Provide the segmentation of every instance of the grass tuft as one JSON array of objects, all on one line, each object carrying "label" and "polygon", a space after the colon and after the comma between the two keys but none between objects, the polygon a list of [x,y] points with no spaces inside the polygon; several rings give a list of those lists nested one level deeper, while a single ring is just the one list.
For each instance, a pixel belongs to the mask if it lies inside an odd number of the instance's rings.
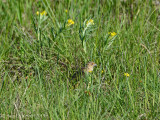
[{"label": "grass tuft", "polygon": [[[0,7],[0,73],[1,77],[0,84],[0,118],[5,119],[96,119],[160,119],[160,88],[160,23],[160,7],[158,0],[152,1],[145,0],[141,1],[137,0],[132,0],[128,1],[124,0],[119,1],[113,0],[94,0],[96,1],[89,0],[79,1],[69,0],[53,1],[41,0],[37,1],[21,0],[14,1],[0,0]],[[78,69],[85,66],[89,61],[95,62],[97,66],[92,73],[85,77],[80,78],[78,85],[74,88],[69,81],[71,75]],[[87,88],[84,81],[88,83]]]}]

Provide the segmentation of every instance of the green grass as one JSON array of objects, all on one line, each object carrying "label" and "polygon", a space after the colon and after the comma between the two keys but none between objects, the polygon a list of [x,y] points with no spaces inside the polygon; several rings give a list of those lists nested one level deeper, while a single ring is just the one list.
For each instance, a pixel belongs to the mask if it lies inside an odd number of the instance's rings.
[{"label": "green grass", "polygon": [[[49,0],[38,0],[34,1],[28,0],[0,0],[0,73],[1,77],[0,82],[0,118],[5,119],[93,119],[95,120],[100,119],[116,120],[125,119],[141,120],[148,119],[160,119],[160,19],[158,19],[160,14],[160,5],[151,0],[131,0],[125,1],[121,0],[94,0],[63,0],[59,1]],[[82,82],[75,90],[71,87],[68,88],[70,75],[74,73],[76,67],[83,67],[89,61],[93,61],[98,65],[91,74],[80,79],[87,81],[91,81],[90,87],[86,88]],[[44,9],[47,13],[46,19],[42,22],[36,12],[38,11],[42,12]],[[83,35],[86,24],[85,21],[93,18],[94,24],[89,27]],[[68,19],[72,19],[75,23],[71,26],[66,26]],[[117,32],[116,36],[110,38],[109,32]],[[124,76],[124,73],[130,73],[129,77]],[[64,12],[67,8],[68,13]]]}]

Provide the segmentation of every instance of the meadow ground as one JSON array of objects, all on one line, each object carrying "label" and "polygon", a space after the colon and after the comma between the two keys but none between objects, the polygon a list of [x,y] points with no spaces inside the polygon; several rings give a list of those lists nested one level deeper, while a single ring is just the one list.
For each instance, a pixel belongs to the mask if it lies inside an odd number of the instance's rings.
[{"label": "meadow ground", "polygon": [[[83,0],[7,0],[0,0],[0,90],[0,118],[3,119],[89,119],[106,119],[110,120],[131,119],[135,120],[160,119],[160,2],[157,0]],[[79,79],[80,83],[74,89],[69,81],[70,77],[78,67],[83,67],[88,61],[94,61],[97,65],[93,72]],[[87,80],[88,84],[84,85]]]}]

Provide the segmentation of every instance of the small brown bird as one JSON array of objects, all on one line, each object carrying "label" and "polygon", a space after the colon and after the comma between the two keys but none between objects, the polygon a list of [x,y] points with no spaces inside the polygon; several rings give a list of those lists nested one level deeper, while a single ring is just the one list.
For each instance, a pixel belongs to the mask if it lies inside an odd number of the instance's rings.
[{"label": "small brown bird", "polygon": [[92,72],[94,67],[98,65],[93,62],[89,62],[84,69],[83,67],[82,70],[82,71],[86,73],[87,73],[87,74]]},{"label": "small brown bird", "polygon": [[96,66],[98,65],[93,62],[87,62],[89,63],[85,66],[87,67],[82,68],[76,72],[75,72],[71,78],[71,79],[80,78],[80,77],[86,75],[84,74],[88,74],[92,72],[95,66]]}]

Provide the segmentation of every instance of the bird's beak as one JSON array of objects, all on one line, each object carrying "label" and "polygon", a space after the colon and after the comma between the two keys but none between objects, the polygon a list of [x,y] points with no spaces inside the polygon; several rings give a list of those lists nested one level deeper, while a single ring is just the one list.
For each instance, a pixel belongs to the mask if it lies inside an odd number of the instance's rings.
[{"label": "bird's beak", "polygon": [[98,65],[96,64],[94,64],[94,67]]}]

